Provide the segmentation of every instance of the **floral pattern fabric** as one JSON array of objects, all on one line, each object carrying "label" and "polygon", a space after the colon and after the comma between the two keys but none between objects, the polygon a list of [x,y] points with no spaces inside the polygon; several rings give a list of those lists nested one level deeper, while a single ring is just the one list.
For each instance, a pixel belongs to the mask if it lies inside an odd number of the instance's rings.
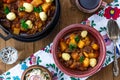
[{"label": "floral pattern fabric", "polygon": [[120,10],[120,9],[119,9],[116,7],[112,8],[111,6],[107,8],[106,7],[104,15],[107,19],[111,19],[111,18],[115,20],[118,18],[119,18]]},{"label": "floral pattern fabric", "polygon": [[[52,74],[53,80],[85,80],[90,76],[83,78],[77,78],[71,77],[65,74],[56,66],[51,53],[51,49],[52,43],[50,44],[41,50],[40,50],[26,59],[26,60],[21,62],[11,69],[1,75],[0,76],[0,80],[20,80],[23,72],[30,66],[35,65],[41,65],[47,68]],[[113,54],[113,45],[112,41],[108,38],[106,31],[107,30],[106,27],[107,23],[109,19],[113,19],[117,21],[117,23],[120,23],[120,0],[114,0],[114,2],[113,2],[105,7],[105,8],[92,16],[86,20],[82,22],[82,24],[89,25],[91,26],[100,32],[100,33],[103,37],[106,45],[107,50],[106,53],[106,58],[104,63],[103,66],[104,67],[108,65],[112,62],[114,57]],[[120,57],[119,53],[120,47],[120,40],[118,40],[117,45],[117,56]]]}]

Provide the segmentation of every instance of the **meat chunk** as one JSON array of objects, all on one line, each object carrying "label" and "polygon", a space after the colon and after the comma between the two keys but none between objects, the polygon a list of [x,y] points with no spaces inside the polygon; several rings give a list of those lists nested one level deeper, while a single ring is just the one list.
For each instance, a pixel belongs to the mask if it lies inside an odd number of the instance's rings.
[{"label": "meat chunk", "polygon": [[3,0],[3,2],[8,3],[8,4],[13,2],[17,0]]},{"label": "meat chunk", "polygon": [[11,22],[9,20],[5,19],[0,19],[0,24],[1,22],[2,26],[4,26],[8,28],[10,28],[11,24]]},{"label": "meat chunk", "polygon": [[14,4],[10,5],[10,9],[12,13],[13,12],[17,13],[18,11],[18,6],[17,5],[19,4],[13,3]]},{"label": "meat chunk", "polygon": [[86,46],[83,48],[83,52],[87,52],[88,53],[92,52],[92,47],[90,46]]}]

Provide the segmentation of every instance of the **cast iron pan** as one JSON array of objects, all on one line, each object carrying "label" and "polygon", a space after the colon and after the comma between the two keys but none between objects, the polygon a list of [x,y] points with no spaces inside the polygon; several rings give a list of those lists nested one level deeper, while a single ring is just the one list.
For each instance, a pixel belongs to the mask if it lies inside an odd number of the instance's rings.
[{"label": "cast iron pan", "polygon": [[4,39],[5,41],[11,39],[9,38],[13,38],[20,41],[27,42],[31,42],[36,41],[45,37],[51,32],[56,25],[59,19],[60,13],[60,4],[59,0],[54,0],[56,7],[55,13],[51,21],[47,24],[45,29],[44,30],[33,35],[25,36],[19,35],[15,35],[11,33],[13,32],[9,32],[11,31],[7,29],[1,25],[0,24],[0,28],[8,35],[6,37],[0,33],[0,37]]}]

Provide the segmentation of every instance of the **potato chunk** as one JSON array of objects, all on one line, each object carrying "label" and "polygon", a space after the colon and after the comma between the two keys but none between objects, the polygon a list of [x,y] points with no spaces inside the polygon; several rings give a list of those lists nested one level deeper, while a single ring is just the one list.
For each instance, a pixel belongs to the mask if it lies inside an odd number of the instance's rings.
[{"label": "potato chunk", "polygon": [[30,3],[34,6],[37,7],[42,4],[43,4],[43,0],[34,0]]},{"label": "potato chunk", "polygon": [[88,54],[89,58],[98,58],[99,54],[98,53],[94,53],[92,52]]},{"label": "potato chunk", "polygon": [[94,50],[98,50],[99,48],[99,47],[95,42],[93,45],[92,43],[92,47]]},{"label": "potato chunk", "polygon": [[83,51],[84,56],[88,58],[89,57],[88,53],[84,52]]},{"label": "potato chunk", "polygon": [[13,34],[19,35],[20,31],[20,28],[13,28]]},{"label": "potato chunk", "polygon": [[44,3],[43,5],[42,3],[42,8],[44,12],[47,12],[51,5],[51,3]]},{"label": "potato chunk", "polygon": [[76,36],[73,32],[71,35],[70,33],[70,39],[75,39],[75,35]]},{"label": "potato chunk", "polygon": [[67,46],[65,42],[64,41],[60,41],[60,47],[61,51],[65,51],[63,50],[67,49]]},{"label": "potato chunk", "polygon": [[77,46],[77,44],[75,40],[76,39],[71,39],[69,43],[69,45],[72,45]]},{"label": "potato chunk", "polygon": [[83,48],[85,46],[85,42],[81,40],[78,42],[78,47],[81,48]]},{"label": "potato chunk", "polygon": [[86,67],[88,67],[90,65],[90,61],[89,58],[85,58],[83,62],[83,66]]}]

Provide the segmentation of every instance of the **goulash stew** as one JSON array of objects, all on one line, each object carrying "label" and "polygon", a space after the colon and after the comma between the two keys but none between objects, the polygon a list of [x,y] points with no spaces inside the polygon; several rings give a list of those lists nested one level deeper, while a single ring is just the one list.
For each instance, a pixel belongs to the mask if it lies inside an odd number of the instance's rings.
[{"label": "goulash stew", "polygon": [[28,34],[26,35],[34,34],[38,32],[40,32],[45,29],[46,25],[50,22],[55,12],[55,7],[56,9],[54,2],[54,0],[1,0],[0,3],[0,24],[12,32],[13,34],[17,35]]},{"label": "goulash stew", "polygon": [[71,69],[76,70],[84,71],[90,68],[92,68],[96,66],[98,61],[99,53],[99,45],[95,39],[88,31],[84,30],[82,31],[77,31],[73,33],[69,34],[65,37],[62,38],[59,43],[58,54],[59,59],[61,63],[64,66]]}]

